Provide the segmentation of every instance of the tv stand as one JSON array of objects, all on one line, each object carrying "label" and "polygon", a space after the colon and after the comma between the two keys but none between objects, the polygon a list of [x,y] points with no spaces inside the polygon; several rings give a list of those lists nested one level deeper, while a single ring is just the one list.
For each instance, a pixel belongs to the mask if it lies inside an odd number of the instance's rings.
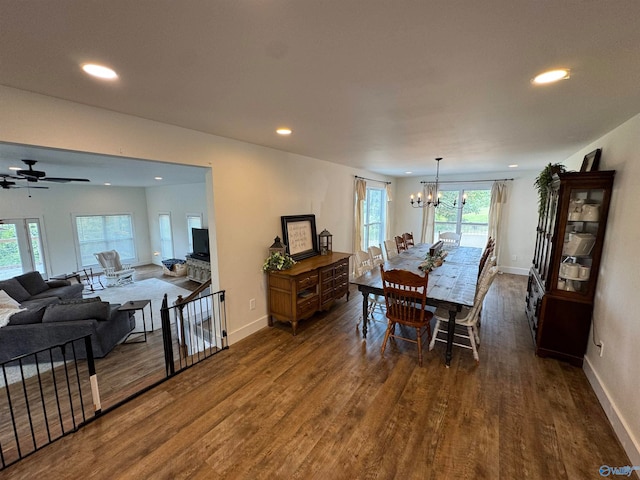
[{"label": "tv stand", "polygon": [[186,257],[187,273],[187,279],[200,283],[203,283],[211,278],[211,270],[209,257],[188,256]]}]

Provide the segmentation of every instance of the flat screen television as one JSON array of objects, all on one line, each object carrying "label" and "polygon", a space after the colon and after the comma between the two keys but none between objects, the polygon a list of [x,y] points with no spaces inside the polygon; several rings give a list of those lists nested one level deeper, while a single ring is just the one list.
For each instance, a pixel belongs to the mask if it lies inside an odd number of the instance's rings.
[{"label": "flat screen television", "polygon": [[209,248],[209,238],[208,229],[192,228],[192,237],[193,251],[192,256],[209,260],[210,251]]}]

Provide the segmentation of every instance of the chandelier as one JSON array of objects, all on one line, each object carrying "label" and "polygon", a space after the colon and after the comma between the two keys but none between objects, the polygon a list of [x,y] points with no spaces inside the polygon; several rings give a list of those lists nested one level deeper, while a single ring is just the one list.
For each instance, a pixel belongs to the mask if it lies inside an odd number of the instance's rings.
[{"label": "chandelier", "polygon": [[432,206],[435,208],[441,205],[452,208],[458,208],[462,209],[466,202],[466,192],[463,196],[460,207],[457,207],[457,200],[454,200],[453,203],[448,203],[441,200],[442,193],[439,189],[439,164],[442,159],[441,157],[435,158],[437,164],[437,168],[435,184],[434,196],[430,193],[428,194],[427,199],[423,200],[422,197],[422,192],[417,192],[417,198],[412,193],[410,196],[410,203],[413,208],[422,208]]}]

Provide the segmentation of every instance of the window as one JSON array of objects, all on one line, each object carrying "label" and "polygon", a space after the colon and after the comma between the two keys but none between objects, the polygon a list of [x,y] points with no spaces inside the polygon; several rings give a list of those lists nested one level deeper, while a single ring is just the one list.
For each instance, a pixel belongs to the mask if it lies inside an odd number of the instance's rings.
[{"label": "window", "polygon": [[385,188],[367,187],[366,194],[366,199],[364,203],[363,230],[363,239],[365,251],[370,246],[378,246],[382,245],[385,239],[386,211],[386,193]]},{"label": "window", "polygon": [[171,219],[170,214],[159,214],[159,229],[161,249],[161,259],[169,259],[174,257],[173,250],[173,244],[171,223]]},{"label": "window", "polygon": [[193,246],[192,229],[195,228],[199,229],[202,228],[202,218],[201,214],[187,214],[187,234],[189,245],[189,252],[193,252]]},{"label": "window", "polygon": [[491,190],[460,190],[442,191],[441,201],[450,206],[455,199],[458,206],[462,204],[463,195],[467,195],[466,203],[463,209],[451,207],[441,204],[436,208],[435,225],[435,239],[437,240],[439,233],[449,231],[461,234],[461,245],[483,248],[486,243],[488,236],[488,219],[491,195]]},{"label": "window", "polygon": [[135,244],[133,230],[132,217],[129,213],[108,215],[76,216],[75,220],[79,250],[79,263],[81,267],[94,266],[97,262],[94,253],[110,250],[117,250],[122,262],[131,262],[136,260]]}]

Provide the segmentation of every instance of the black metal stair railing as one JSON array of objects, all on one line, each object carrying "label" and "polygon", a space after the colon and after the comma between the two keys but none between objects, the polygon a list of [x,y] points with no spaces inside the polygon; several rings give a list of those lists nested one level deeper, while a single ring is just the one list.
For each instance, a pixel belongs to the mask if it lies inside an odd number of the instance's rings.
[{"label": "black metal stair railing", "polygon": [[179,297],[175,305],[169,306],[166,294],[163,301],[161,312],[166,373],[168,377],[205,359],[228,348],[226,317],[225,294],[224,290],[209,294],[205,288],[195,296],[191,295],[187,300],[183,300]]},{"label": "black metal stair railing", "polygon": [[[45,446],[62,437],[77,430],[90,420],[101,414],[100,398],[90,337],[88,335],[34,353],[20,356],[0,364],[0,470],[39,450]],[[84,343],[86,358],[79,359],[78,351],[82,351],[80,342]]]}]

